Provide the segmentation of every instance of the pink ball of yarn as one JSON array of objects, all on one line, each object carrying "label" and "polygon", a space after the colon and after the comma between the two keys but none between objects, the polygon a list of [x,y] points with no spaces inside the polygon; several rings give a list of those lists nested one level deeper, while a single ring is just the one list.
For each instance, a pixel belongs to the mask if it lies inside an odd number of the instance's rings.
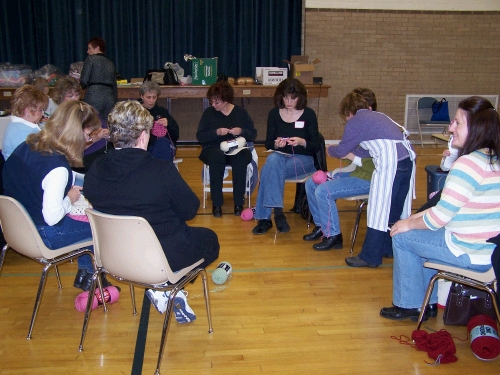
[{"label": "pink ball of yarn", "polygon": [[[120,297],[120,293],[118,289],[114,286],[109,286],[103,289],[105,296],[106,304],[115,303]],[[77,310],[81,312],[85,312],[88,299],[89,291],[78,294],[75,300],[75,306]],[[92,303],[91,309],[93,310],[102,304],[102,299],[98,288],[96,288]]]},{"label": "pink ball of yarn", "polygon": [[319,184],[323,183],[327,181],[327,176],[326,172],[320,170],[315,172],[312,177],[313,181],[317,184]]},{"label": "pink ball of yarn", "polygon": [[241,216],[242,220],[247,221],[252,220],[253,218],[253,210],[251,208],[247,208],[242,211]]}]

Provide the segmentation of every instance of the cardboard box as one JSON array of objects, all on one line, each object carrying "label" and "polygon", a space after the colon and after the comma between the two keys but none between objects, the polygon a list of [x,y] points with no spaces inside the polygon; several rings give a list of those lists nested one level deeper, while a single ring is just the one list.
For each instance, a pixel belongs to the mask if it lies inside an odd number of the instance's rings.
[{"label": "cardboard box", "polygon": [[286,79],[288,75],[288,69],[284,68],[270,67],[256,67],[255,79],[260,83],[264,85],[278,85],[282,81]]},{"label": "cardboard box", "polygon": [[314,66],[322,60],[316,59],[310,63],[308,55],[293,55],[290,61],[285,60],[289,65],[290,73],[290,77],[295,78],[302,82],[304,84],[313,84]]},{"label": "cardboard box", "polygon": [[199,58],[191,60],[192,64],[192,85],[211,85],[217,81],[217,63],[218,57],[212,58]]}]

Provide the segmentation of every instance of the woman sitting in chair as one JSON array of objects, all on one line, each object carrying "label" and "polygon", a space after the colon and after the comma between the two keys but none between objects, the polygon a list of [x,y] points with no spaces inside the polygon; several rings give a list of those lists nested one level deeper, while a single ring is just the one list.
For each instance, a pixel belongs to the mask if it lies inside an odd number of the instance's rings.
[{"label": "woman sitting in chair", "polygon": [[[73,203],[79,200],[81,187],[73,186],[75,177],[70,167],[81,167],[85,144],[90,141],[89,134],[101,126],[96,110],[88,104],[77,101],[69,101],[60,105],[46,123],[41,132],[29,135],[25,141],[11,155],[4,165],[3,175],[4,193],[20,202],[26,209],[38,230],[43,241],[49,249],[56,249],[85,240],[91,239],[92,235],[89,223],[75,220],[67,216]],[[78,273],[73,286],[87,291],[90,287],[90,280],[94,270],[93,262],[88,254],[78,257]],[[102,285],[108,286],[107,282]]]},{"label": "woman sitting in chair", "polygon": [[225,166],[230,164],[232,168],[233,184],[234,215],[240,216],[243,209],[245,190],[247,166],[252,160],[250,149],[246,148],[234,151],[221,149],[221,143],[231,141],[241,137],[247,142],[253,142],[257,134],[252,120],[245,109],[233,104],[234,96],[234,91],[231,85],[225,81],[219,81],[211,85],[207,93],[207,97],[212,105],[205,110],[199,123],[196,137],[203,147],[199,159],[205,164],[209,166],[210,186],[210,192],[213,205],[212,213],[214,217],[222,217],[223,196],[222,190]]},{"label": "woman sitting in chair", "polygon": [[[452,166],[445,182],[440,201],[436,206],[397,222],[391,228],[394,253],[393,278],[393,306],[381,309],[380,316],[394,320],[411,319],[417,321],[429,281],[437,271],[422,266],[425,261],[447,264],[479,272],[484,272],[491,268],[491,256],[496,245],[487,240],[500,234],[500,163],[498,159],[500,152],[500,126],[499,115],[489,101],[481,97],[474,96],[461,101],[448,130],[453,134],[453,147],[460,148],[459,157]],[[437,288],[434,289],[424,317],[435,317],[437,313]]]},{"label": "woman sitting in chair", "polygon": [[[153,123],[153,119],[148,110],[136,101],[118,102],[108,117],[108,124],[110,131],[110,138],[116,148],[93,163],[85,177],[84,186],[85,194],[95,209],[101,212],[116,215],[140,216],[146,219],[153,229],[174,272],[193,264],[202,258],[206,261],[199,266],[204,268],[217,259],[220,247],[216,233],[212,229],[188,226],[186,221],[195,218],[200,204],[199,199],[183,179],[172,162],[153,157],[147,150],[150,133]],[[164,296],[152,294],[151,299],[165,302]]]},{"label": "woman sitting in chair", "polygon": [[307,90],[301,82],[293,78],[287,78],[278,85],[274,95],[275,107],[269,112],[265,145],[267,149],[273,151],[267,158],[264,166],[262,167],[256,207],[255,218],[259,220],[257,225],[253,230],[253,234],[260,235],[268,232],[272,227],[271,215],[273,208],[276,227],[279,232],[288,232],[290,228],[283,212],[283,198],[285,179],[300,178],[317,171],[314,164],[314,156],[320,148],[317,118],[315,112],[307,106]]},{"label": "woman sitting in chair", "polygon": [[179,137],[179,126],[176,121],[171,115],[167,109],[158,105],[157,101],[161,93],[160,87],[157,83],[150,81],[145,81],[140,88],[140,96],[142,101],[142,105],[148,110],[153,117],[155,122],[151,132],[147,150],[155,157],[170,161],[173,161],[175,154],[175,145]]}]

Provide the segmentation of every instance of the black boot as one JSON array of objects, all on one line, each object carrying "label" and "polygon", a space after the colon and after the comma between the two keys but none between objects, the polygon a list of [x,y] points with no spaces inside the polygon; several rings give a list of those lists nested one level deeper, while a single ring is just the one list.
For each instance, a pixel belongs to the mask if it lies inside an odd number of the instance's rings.
[{"label": "black boot", "polygon": [[75,278],[73,286],[76,288],[78,288],[83,289],[83,288],[86,283],[87,278],[87,274],[88,274],[86,269],[78,269],[78,271]]},{"label": "black boot", "polygon": [[311,241],[316,240],[322,237],[323,234],[320,226],[315,226],[312,232],[303,236],[303,240],[307,241]]},{"label": "black boot", "polygon": [[313,249],[321,251],[329,250],[333,248],[336,249],[342,249],[343,245],[342,233],[339,234],[331,237],[323,237],[321,242],[314,245],[313,244]]}]

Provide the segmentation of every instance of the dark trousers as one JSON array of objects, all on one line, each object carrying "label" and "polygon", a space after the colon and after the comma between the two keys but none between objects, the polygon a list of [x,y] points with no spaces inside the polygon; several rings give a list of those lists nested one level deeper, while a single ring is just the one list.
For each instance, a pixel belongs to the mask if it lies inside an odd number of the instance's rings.
[{"label": "dark trousers", "polygon": [[[413,165],[411,160],[408,158],[398,162],[397,169],[392,188],[391,205],[388,227],[390,227],[399,220],[403,211],[405,199],[409,192],[409,188]],[[383,256],[392,256],[392,241],[389,231],[381,231],[371,228],[367,228],[365,239],[359,257],[365,261],[372,265],[381,265]],[[372,198],[377,200],[377,197]]]},{"label": "dark trousers", "polygon": [[247,165],[251,162],[252,157],[249,149],[244,149],[234,155],[228,156],[217,147],[209,147],[203,149],[199,157],[202,162],[209,166],[210,186],[210,192],[213,206],[222,206],[224,201],[222,192],[224,171],[226,165],[230,165],[232,168],[233,195],[234,205],[243,205],[244,201]]}]

